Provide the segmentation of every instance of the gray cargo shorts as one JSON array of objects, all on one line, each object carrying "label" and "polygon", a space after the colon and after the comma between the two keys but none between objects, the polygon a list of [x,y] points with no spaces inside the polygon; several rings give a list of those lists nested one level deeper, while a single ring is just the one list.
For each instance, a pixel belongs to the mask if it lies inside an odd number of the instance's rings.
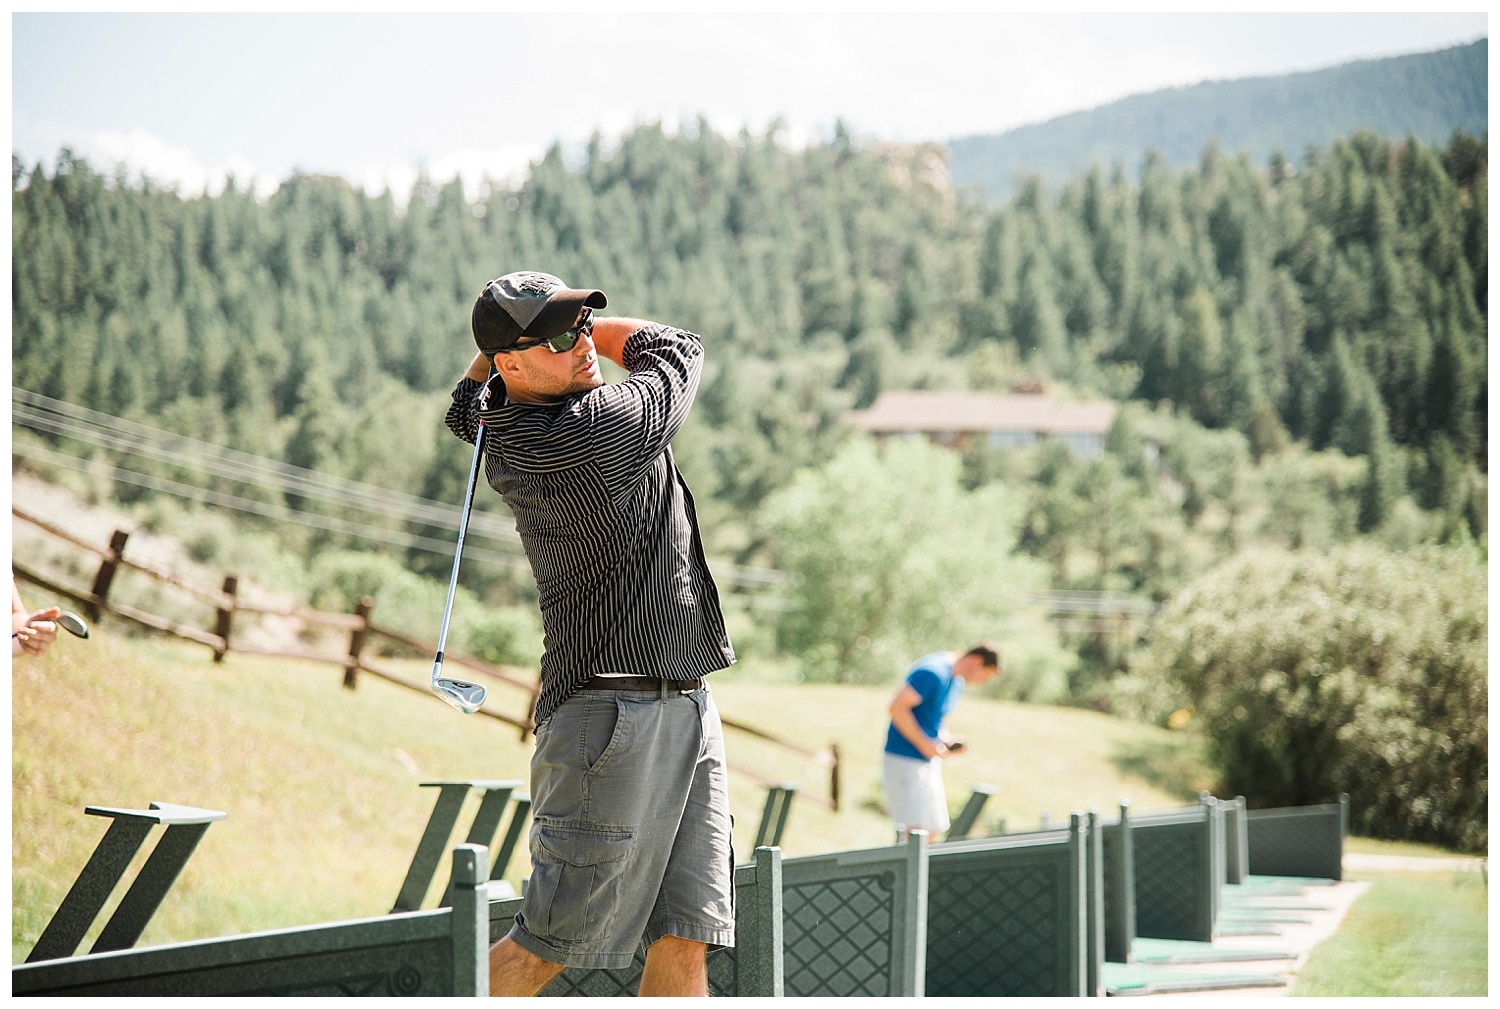
[{"label": "gray cargo shorts", "polygon": [[733,859],[722,726],[706,685],[686,694],[673,690],[583,690],[568,698],[537,730],[537,746],[531,762],[532,827],[529,834],[533,871],[509,937],[520,946],[545,960],[570,967],[621,968],[630,965],[637,947],[669,935],[707,943],[711,949],[734,945]]}]

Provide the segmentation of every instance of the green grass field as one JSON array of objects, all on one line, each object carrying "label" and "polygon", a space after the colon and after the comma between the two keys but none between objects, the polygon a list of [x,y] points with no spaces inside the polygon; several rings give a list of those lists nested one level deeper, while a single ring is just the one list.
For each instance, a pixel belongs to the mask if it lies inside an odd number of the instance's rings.
[{"label": "green grass field", "polygon": [[1298,975],[1291,995],[1319,997],[1335,996],[1458,997],[1487,995],[1488,914],[1487,909],[1487,881],[1478,871],[1413,873],[1389,872],[1356,874],[1350,878],[1368,880],[1372,887],[1353,905],[1336,935],[1317,946]]},{"label": "green grass field", "polygon": [[[342,687],[339,667],[234,656],[217,666],[201,646],[120,637],[107,621],[88,642],[62,641],[43,660],[15,663],[12,678],[12,840],[13,962],[22,961],[109,824],[82,812],[87,804],[140,809],[157,800],[222,810],[140,941],[144,945],[383,914],[391,908],[436,795],[418,783],[448,778],[525,779],[531,746],[515,729],[490,719],[460,715],[436,699],[365,675],[353,692]],[[950,805],[960,807],[974,782],[997,786],[980,826],[992,831],[1002,817],[1012,831],[1093,806],[1108,816],[1123,797],[1137,810],[1166,808],[1190,802],[1208,778],[1192,747],[1177,735],[1086,711],[1026,706],[968,697],[951,724],[970,739],[973,751],[947,766]],[[892,830],[880,809],[879,766],[890,688],[790,685],[748,662],[713,677],[714,693],[724,715],[817,749],[836,742],[843,754],[843,808],[837,814],[798,797],[782,844],[788,856],[888,844]],[[807,794],[827,794],[826,770],[750,736],[728,733],[730,761],[782,782],[799,782]],[[766,790],[743,773],[730,775],[737,853],[749,854]],[[515,712],[524,701],[522,692],[497,684],[490,692],[496,704]],[[388,663],[424,683],[431,662]],[[520,851],[507,878],[518,883],[528,857]],[[121,893],[116,895],[81,948],[85,952]]]}]

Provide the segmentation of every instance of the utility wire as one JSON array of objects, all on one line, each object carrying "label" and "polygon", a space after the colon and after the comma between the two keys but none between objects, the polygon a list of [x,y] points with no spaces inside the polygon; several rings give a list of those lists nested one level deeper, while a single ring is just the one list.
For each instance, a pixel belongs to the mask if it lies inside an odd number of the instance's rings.
[{"label": "utility wire", "polygon": [[[244,482],[255,482],[283,491],[403,518],[457,529],[451,506],[256,456],[152,428],[18,390],[13,392],[13,420],[35,430],[61,435],[122,452],[147,456],[190,469],[197,469]],[[500,519],[481,513],[471,515],[470,529],[519,544],[519,536]]]},{"label": "utility wire", "polygon": [[[230,449],[119,418],[13,387],[13,422],[39,432],[62,436],[119,453],[155,459],[175,466],[293,494],[404,521],[424,523],[456,531],[459,522],[452,506]],[[118,467],[115,472],[121,481],[202,502],[285,521],[440,553],[452,551],[452,545],[423,537],[283,508]],[[499,517],[477,512],[471,514],[469,530],[502,541],[513,552],[508,554],[466,546],[466,555],[511,564],[522,558],[518,535]],[[763,590],[786,581],[786,573],[773,569],[715,564],[715,573],[729,586],[747,590]],[[47,461],[66,466],[73,457],[47,451]],[[765,608],[783,608],[780,600],[764,599]],[[30,452],[17,445],[12,449],[23,456]]]},{"label": "utility wire", "polygon": [[[116,480],[183,498],[307,527],[373,540],[386,545],[402,546],[442,554],[452,553],[454,544],[400,531],[384,529],[308,512],[299,512],[288,508],[128,470],[116,465],[111,476]],[[13,454],[84,473],[90,472],[88,465],[75,457],[38,446],[13,444]],[[524,558],[465,544],[465,558],[513,565]]]},{"label": "utility wire", "polygon": [[[230,449],[94,411],[13,387],[13,422],[37,431],[62,436],[124,454],[142,456],[244,483],[254,483],[287,493],[402,521],[424,523],[456,532],[458,524],[452,506]],[[115,479],[192,500],[314,528],[442,554],[452,552],[452,544],[418,535],[282,507],[126,469],[115,465]],[[1072,614],[1149,616],[1160,609],[1156,603],[1121,593],[1054,590],[1030,594],[1029,600],[1056,615]],[[518,535],[500,517],[472,512],[468,530],[501,541],[510,553],[466,545],[466,556],[513,566],[522,557]],[[762,590],[785,583],[788,575],[776,569],[714,564],[716,577],[741,590]],[[75,457],[36,447],[13,444],[14,453],[87,473],[87,467]],[[791,605],[785,599],[758,594],[742,598],[754,608],[785,610]]]}]

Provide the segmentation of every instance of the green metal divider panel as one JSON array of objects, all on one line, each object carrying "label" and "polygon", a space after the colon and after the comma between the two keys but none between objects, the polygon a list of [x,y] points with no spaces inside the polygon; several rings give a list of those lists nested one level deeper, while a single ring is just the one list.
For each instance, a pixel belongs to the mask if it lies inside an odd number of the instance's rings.
[{"label": "green metal divider panel", "polygon": [[455,907],[345,922],[44,961],[12,967],[12,995],[143,996],[177,996],[294,995],[436,996],[487,994],[489,977],[485,971],[485,912],[477,897],[488,855],[485,847],[465,845],[455,851]]},{"label": "green metal divider panel", "polygon": [[1137,932],[1136,916],[1135,869],[1132,824],[1123,806],[1121,820],[1101,825],[1104,929],[1104,961],[1122,963],[1131,963],[1133,942]]},{"label": "green metal divider panel", "polygon": [[982,839],[987,843],[966,842],[933,846],[930,859],[926,991],[927,996],[1082,996],[1086,947],[1084,901],[1086,892],[1080,829]]},{"label": "green metal divider panel", "polygon": [[[100,976],[86,970],[55,970],[34,979],[13,970],[13,995],[122,996],[149,997],[200,997],[258,995],[283,996],[445,996],[454,994],[447,980],[452,974],[451,945],[446,934],[425,940],[415,939],[364,946],[338,944],[335,949],[299,955],[290,950],[240,963],[227,956],[199,966],[183,965],[175,956],[187,950],[179,945],[131,951],[141,959],[119,972],[107,970]],[[122,954],[95,954],[88,957],[46,962],[46,967],[74,964],[78,961],[114,957]]]},{"label": "green metal divider panel", "polygon": [[1143,937],[1213,941],[1215,886],[1214,831],[1210,811],[1205,807],[1195,807],[1181,813],[1132,817],[1136,906],[1136,935]]},{"label": "green metal divider panel", "polygon": [[1307,877],[1341,880],[1343,844],[1347,823],[1347,795],[1338,803],[1302,807],[1250,810],[1246,818],[1249,873],[1253,875]]},{"label": "green metal divider panel", "polygon": [[1239,796],[1232,801],[1225,804],[1225,841],[1226,875],[1225,880],[1227,884],[1243,884],[1249,874],[1248,859],[1248,840],[1245,797]]},{"label": "green metal divider panel", "polygon": [[[756,849],[756,861],[736,868],[736,946],[709,953],[708,964],[710,996],[718,997],[782,996],[782,860],[779,848],[763,847]],[[636,997],[645,962],[644,948],[637,948],[631,965],[615,969],[570,969],[563,972],[539,994],[545,997]],[[490,908],[490,942],[497,941],[507,933],[523,904],[522,897],[493,902]]]},{"label": "green metal divider panel", "polygon": [[783,866],[784,895],[785,993],[789,996],[921,996],[924,976],[927,869],[926,835],[916,831],[908,845],[787,860]]}]

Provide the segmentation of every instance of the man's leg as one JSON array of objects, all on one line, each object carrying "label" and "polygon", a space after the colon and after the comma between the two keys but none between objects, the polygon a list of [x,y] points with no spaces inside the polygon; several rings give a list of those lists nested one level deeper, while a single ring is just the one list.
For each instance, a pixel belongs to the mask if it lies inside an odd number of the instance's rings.
[{"label": "man's leg", "polygon": [[490,996],[525,997],[534,996],[563,970],[563,966],[545,960],[528,951],[507,936],[489,948]]},{"label": "man's leg", "polygon": [[708,997],[706,960],[707,944],[668,935],[658,940],[647,949],[646,961],[638,992],[639,997],[658,997],[671,996]]}]

